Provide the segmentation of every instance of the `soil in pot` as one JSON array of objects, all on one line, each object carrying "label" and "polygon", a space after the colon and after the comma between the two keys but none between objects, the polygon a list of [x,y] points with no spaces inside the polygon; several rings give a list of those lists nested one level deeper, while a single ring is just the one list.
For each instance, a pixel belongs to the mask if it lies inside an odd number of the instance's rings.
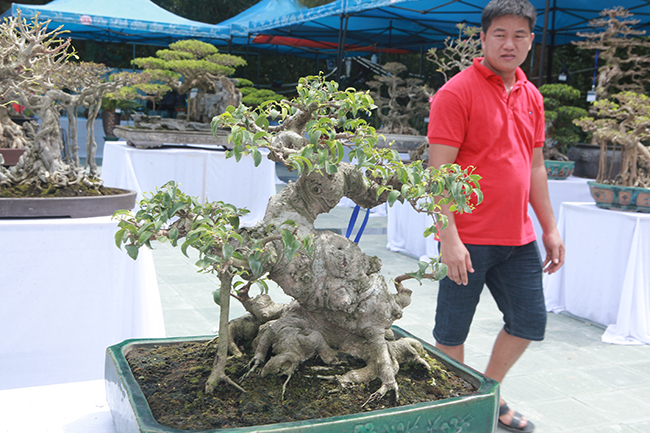
[{"label": "soil in pot", "polygon": [[64,187],[56,187],[52,185],[47,185],[42,188],[32,185],[20,185],[8,187],[0,186],[0,197],[9,198],[42,198],[65,197],[79,197],[106,196],[124,194],[125,190],[106,187],[101,187],[97,189],[89,188],[84,185],[72,185]]},{"label": "soil in pot", "polygon": [[341,389],[335,380],[326,380],[321,377],[333,376],[363,366],[358,360],[346,357],[344,364],[332,367],[323,365],[319,359],[313,359],[301,366],[288,382],[283,396],[283,387],[286,377],[271,375],[263,378],[254,373],[244,380],[238,380],[248,371],[247,366],[252,357],[251,347],[245,347],[244,357],[229,359],[227,374],[245,389],[245,394],[231,386],[221,385],[213,395],[205,395],[204,388],[212,367],[216,351],[216,342],[208,343],[199,341],[135,348],[126,355],[131,370],[143,392],[157,422],[163,425],[184,430],[200,430],[251,426],[314,419],[356,413],[448,398],[472,393],[476,390],[472,385],[449,371],[440,363],[427,355],[425,359],[432,367],[431,373],[416,363],[403,365],[397,376],[400,398],[396,402],[394,393],[389,393],[378,401],[366,403],[369,397],[380,385],[379,379],[366,384]]}]

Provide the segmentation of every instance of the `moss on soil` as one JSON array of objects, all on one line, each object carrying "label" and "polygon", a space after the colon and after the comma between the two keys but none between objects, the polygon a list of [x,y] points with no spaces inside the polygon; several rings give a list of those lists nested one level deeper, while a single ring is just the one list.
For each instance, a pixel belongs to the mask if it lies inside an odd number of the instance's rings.
[{"label": "moss on soil", "polygon": [[321,379],[315,376],[333,376],[364,365],[357,360],[351,359],[344,365],[320,369],[324,365],[316,358],[301,366],[289,381],[282,400],[282,387],[286,377],[252,375],[241,382],[240,377],[247,371],[246,367],[252,356],[249,347],[241,359],[229,358],[227,374],[245,389],[245,394],[230,386],[223,385],[212,395],[206,395],[203,388],[210,373],[216,351],[216,343],[188,342],[169,345],[136,348],[127,354],[127,360],[135,377],[144,393],[155,418],[162,425],[184,430],[199,430],[241,427],[330,417],[442,399],[471,393],[476,390],[472,385],[448,371],[436,359],[425,357],[432,367],[431,373],[417,363],[409,363],[401,367],[397,376],[400,398],[396,403],[394,393],[390,392],[382,399],[363,406],[371,394],[381,386],[379,380],[342,389],[333,381]]},{"label": "moss on soil", "polygon": [[57,187],[50,184],[41,186],[31,185],[20,185],[8,187],[0,187],[0,197],[7,198],[46,198],[59,197],[102,196],[123,194],[126,192],[120,189],[103,187],[95,188],[90,188],[83,185],[77,185],[62,187]]}]

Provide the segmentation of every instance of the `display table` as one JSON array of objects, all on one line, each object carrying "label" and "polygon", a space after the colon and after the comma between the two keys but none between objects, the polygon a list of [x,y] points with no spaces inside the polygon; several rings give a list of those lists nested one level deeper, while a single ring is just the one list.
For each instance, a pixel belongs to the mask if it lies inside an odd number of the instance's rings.
[{"label": "display table", "polygon": [[0,389],[16,388],[100,379],[104,377],[105,348],[129,338],[140,337],[161,337],[165,335],[161,304],[152,255],[149,250],[143,249],[135,262],[124,251],[117,248],[114,241],[117,223],[109,217],[96,218],[0,220],[0,277],[0,297]]},{"label": "display table", "polygon": [[0,425],[0,431],[12,433],[115,433],[116,431],[105,396],[105,380],[100,380],[79,382],[4,390],[0,390],[0,406],[2,410]]},{"label": "display table", "polygon": [[[424,258],[437,256],[437,242],[432,235],[425,239],[422,234],[426,228],[432,224],[430,216],[415,212],[410,205],[397,202],[393,206],[388,208],[387,229],[388,243],[386,247],[390,250],[404,253],[419,258]],[[590,179],[580,178],[572,176],[564,180],[549,180],[548,183],[550,200],[556,220],[558,219],[560,206],[563,202],[593,202],[587,183]],[[542,234],[541,228],[533,210],[529,206],[529,214],[533,222],[538,241],[538,245],[543,259],[545,254],[541,238]]]},{"label": "display table", "polygon": [[562,203],[558,227],[566,247],[565,265],[557,272],[547,277],[545,283],[546,310],[554,312],[567,311],[572,314],[608,327],[601,339],[605,342],[619,344],[650,344],[650,214],[599,209],[595,204],[581,203]]},{"label": "display table", "polygon": [[233,158],[226,159],[224,151],[195,148],[176,148],[168,147],[148,149],[140,149],[127,145],[125,141],[105,142],[101,176],[106,186],[135,190],[140,200],[144,192],[153,192],[173,179],[187,195],[199,197],[203,201],[221,201],[243,208],[247,208],[250,212],[241,222],[246,225],[251,225],[263,218],[269,198],[276,193],[276,183],[275,164],[264,156],[259,166],[255,168],[252,156],[245,156],[238,162]]}]

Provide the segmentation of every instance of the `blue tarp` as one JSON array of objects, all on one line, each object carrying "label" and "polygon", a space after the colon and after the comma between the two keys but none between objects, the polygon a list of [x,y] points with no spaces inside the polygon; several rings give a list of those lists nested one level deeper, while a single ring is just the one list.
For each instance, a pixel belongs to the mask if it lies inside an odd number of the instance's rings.
[{"label": "blue tarp", "polygon": [[[256,20],[249,20],[245,26],[251,34],[265,34],[336,43],[345,31],[345,43],[352,45],[372,45],[417,51],[441,44],[449,36],[456,36],[458,32],[455,25],[461,22],[480,27],[481,12],[489,0],[337,0],[327,5],[307,10],[291,11],[282,15],[259,15]],[[547,16],[547,45],[561,45],[577,39],[576,32],[593,30],[588,24],[591,19],[598,18],[601,10],[619,5],[629,10],[641,21],[637,27],[643,29],[648,27],[650,19],[650,0],[531,0],[538,11],[538,19],[535,31],[537,40],[541,42]],[[547,1],[549,5],[548,16],[546,12]]]},{"label": "blue tarp", "polygon": [[223,44],[230,36],[230,28],[189,20],[171,13],[148,0],[55,0],[45,5],[13,4],[3,16],[16,16],[20,8],[22,18],[30,19],[40,13],[39,21],[52,20],[48,28],[52,30],[62,25],[72,39],[85,39],[102,42],[121,43],[130,43],[165,46],[175,41],[183,39],[198,39],[206,42]]}]

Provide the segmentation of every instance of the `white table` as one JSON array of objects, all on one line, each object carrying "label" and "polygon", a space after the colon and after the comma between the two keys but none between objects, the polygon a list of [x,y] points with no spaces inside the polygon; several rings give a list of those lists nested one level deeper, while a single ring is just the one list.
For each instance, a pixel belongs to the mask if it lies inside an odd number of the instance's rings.
[{"label": "white table", "polygon": [[117,248],[113,239],[118,224],[109,217],[96,218],[0,220],[0,346],[0,389],[17,388],[100,379],[104,377],[105,348],[129,338],[142,337],[161,337],[165,335],[162,310],[151,251],[144,249],[136,261],[129,258],[125,251]]},{"label": "white table", "polygon": [[593,204],[583,203],[562,203],[558,225],[567,250],[564,266],[556,273],[546,278],[545,293],[547,310],[555,312],[567,311],[574,315],[608,326],[601,339],[605,342],[619,344],[650,344],[650,214],[600,209]]},{"label": "white table", "polygon": [[7,433],[117,433],[105,397],[105,380],[100,380],[87,381],[4,390],[0,390],[0,432]]},{"label": "white table", "polygon": [[[437,244],[433,236],[423,237],[424,230],[432,224],[431,217],[415,212],[410,205],[396,202],[393,207],[388,207],[387,230],[388,241],[387,248],[392,251],[402,252],[411,256],[424,259],[438,255]],[[563,202],[593,202],[587,183],[590,179],[580,178],[572,176],[564,180],[548,180],[550,198],[556,220],[558,219],[560,206]],[[538,241],[538,245],[543,259],[545,254],[541,238],[542,230],[532,208],[529,206],[529,214],[533,222]]]},{"label": "white table", "polygon": [[203,201],[222,201],[243,208],[247,208],[250,212],[241,222],[246,225],[251,225],[263,218],[269,198],[276,193],[276,183],[275,164],[264,156],[259,166],[255,168],[252,156],[245,156],[238,162],[233,158],[226,159],[224,151],[195,148],[173,148],[169,147],[146,149],[140,149],[127,145],[125,141],[105,142],[103,155],[101,176],[106,186],[135,190],[140,201],[143,193],[152,192],[172,180],[179,184],[182,191],[188,195],[198,197]]}]

